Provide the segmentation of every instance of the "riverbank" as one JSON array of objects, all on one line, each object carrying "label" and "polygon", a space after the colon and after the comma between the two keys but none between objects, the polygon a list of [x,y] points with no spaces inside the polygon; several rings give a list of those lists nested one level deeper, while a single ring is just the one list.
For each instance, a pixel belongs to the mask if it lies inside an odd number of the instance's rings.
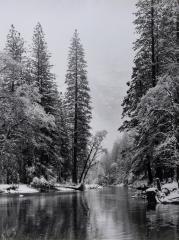
[{"label": "riverbank", "polygon": [[[26,184],[0,184],[0,195],[21,195],[36,194],[41,192],[41,190],[39,189]],[[79,191],[77,185],[77,189],[72,189],[69,184],[57,184],[56,183],[54,192],[62,192],[67,193]],[[86,184],[84,190],[100,189],[104,188],[102,186],[95,184]]]},{"label": "riverbank", "polygon": [[14,185],[10,184],[0,184],[0,194],[27,194],[33,194],[41,192],[38,189],[34,188],[29,185],[23,184]]}]

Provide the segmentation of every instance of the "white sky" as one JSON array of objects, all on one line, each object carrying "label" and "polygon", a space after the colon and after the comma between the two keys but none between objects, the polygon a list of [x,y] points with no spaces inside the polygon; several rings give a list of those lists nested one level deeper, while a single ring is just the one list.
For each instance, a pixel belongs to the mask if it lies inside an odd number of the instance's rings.
[{"label": "white sky", "polygon": [[88,63],[88,78],[91,90],[93,106],[93,117],[92,126],[94,131],[105,129],[108,131],[108,136],[105,141],[105,146],[110,149],[114,141],[120,135],[117,130],[121,123],[121,114],[122,110],[121,103],[126,91],[126,82],[130,80],[134,54],[132,48],[132,43],[135,39],[134,28],[133,24],[135,8],[135,4],[136,0],[0,0],[0,49],[4,48],[7,34],[11,24],[14,24],[17,30],[19,31],[26,41],[27,47],[31,42],[34,27],[38,21],[42,24],[49,50],[52,54],[52,62],[54,65],[54,72],[57,77],[57,81],[60,91],[64,91],[64,84],[67,61],[68,49],[74,30],[78,29],[82,43],[86,53],[86,59]]}]

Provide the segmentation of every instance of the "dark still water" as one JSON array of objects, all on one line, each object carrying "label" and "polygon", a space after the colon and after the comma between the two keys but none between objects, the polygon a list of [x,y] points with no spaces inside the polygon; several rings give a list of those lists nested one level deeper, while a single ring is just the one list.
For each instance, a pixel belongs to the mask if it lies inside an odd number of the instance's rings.
[{"label": "dark still water", "polygon": [[8,239],[29,240],[42,239],[53,240],[57,239],[62,240],[90,240],[94,239],[99,240],[146,240],[150,239],[155,240],[172,240],[179,239],[179,205],[158,205],[154,210],[148,209],[145,201],[131,198],[132,193],[126,189],[114,187],[101,190],[94,190],[84,193],[79,193],[55,195],[41,195],[21,198],[15,197],[0,197],[0,233],[1,239]]}]

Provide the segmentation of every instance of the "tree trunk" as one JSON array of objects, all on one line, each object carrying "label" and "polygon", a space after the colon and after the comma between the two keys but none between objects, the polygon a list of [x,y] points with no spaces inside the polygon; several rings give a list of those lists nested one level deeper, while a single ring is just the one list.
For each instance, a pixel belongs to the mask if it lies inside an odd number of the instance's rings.
[{"label": "tree trunk", "polygon": [[152,170],[151,169],[150,159],[149,158],[151,157],[148,156],[147,170],[149,183],[150,184],[154,183],[153,182]]},{"label": "tree trunk", "polygon": [[87,157],[82,171],[79,182],[82,183],[80,182],[84,181],[84,178],[85,172],[87,168],[88,163],[90,159],[94,146],[94,144],[93,144],[89,153]]},{"label": "tree trunk", "polygon": [[[155,69],[155,74],[157,79],[157,76],[159,76],[160,69],[159,60],[159,28],[158,24],[159,26],[158,21],[159,21],[158,16],[158,14],[156,17],[156,21],[157,21],[155,25],[156,25],[156,35],[155,39],[156,45],[155,49],[156,49],[155,53],[156,57],[155,64],[156,64]],[[159,0],[157,0],[156,2],[157,6],[159,4]]]},{"label": "tree trunk", "polygon": [[179,63],[179,0],[177,0],[177,6],[178,4],[177,9],[177,19],[176,26],[177,34],[176,32],[177,36],[176,35],[177,38],[177,49],[176,56],[178,65]]},{"label": "tree trunk", "polygon": [[156,172],[155,177],[160,179],[160,181],[163,181],[163,169],[161,167],[157,167],[156,170]]},{"label": "tree trunk", "polygon": [[161,190],[161,186],[160,179],[158,177],[156,180],[157,186],[157,188],[160,192]]},{"label": "tree trunk", "polygon": [[88,167],[85,172],[83,177],[82,182],[85,182],[85,180],[87,176],[88,172],[90,168],[91,167]]},{"label": "tree trunk", "polygon": [[58,189],[59,191],[60,187],[70,189],[81,191],[84,191],[85,187],[86,186],[82,183],[79,184],[75,186],[62,185],[58,186],[54,186],[57,191]]},{"label": "tree trunk", "polygon": [[151,57],[152,63],[152,86],[155,87],[156,83],[156,69],[155,54],[155,43],[154,28],[154,0],[151,0],[151,49],[152,53]]},{"label": "tree trunk", "polygon": [[76,60],[76,65],[75,82],[75,108],[74,125],[74,131],[73,148],[73,166],[72,179],[73,183],[77,183],[78,182],[77,175],[78,177],[77,166],[77,142],[78,144],[77,137],[78,139],[77,129],[78,125],[77,127],[78,110],[78,103],[77,105],[78,97],[78,69],[77,60],[78,62],[77,55],[77,45],[76,47],[76,57],[75,62]]},{"label": "tree trunk", "polygon": [[[176,35],[177,47],[176,55],[177,63],[177,75],[179,71],[178,69],[179,65],[179,0],[177,0],[177,16],[176,29],[176,33],[177,37]],[[179,165],[177,162],[176,171],[176,178],[178,185],[179,188]],[[177,151],[177,146],[175,146],[175,150],[177,154],[178,149]],[[176,138],[177,143],[178,145],[178,141]]]},{"label": "tree trunk", "polygon": [[179,165],[177,165],[176,168],[176,180],[178,184],[178,188],[179,186]]}]

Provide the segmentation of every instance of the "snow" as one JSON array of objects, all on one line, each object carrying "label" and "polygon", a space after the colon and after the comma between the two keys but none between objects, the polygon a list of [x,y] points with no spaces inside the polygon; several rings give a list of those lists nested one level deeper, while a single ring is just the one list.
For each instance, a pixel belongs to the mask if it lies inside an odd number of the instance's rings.
[{"label": "snow", "polygon": [[157,192],[158,191],[157,188],[153,187],[151,188],[149,188],[145,191],[148,192]]},{"label": "snow", "polygon": [[[31,185],[21,184],[17,185],[9,184],[0,184],[0,195],[7,194],[17,194],[20,196],[18,197],[23,197],[23,194],[35,194],[40,192],[41,191],[37,189],[30,186]],[[62,186],[59,184],[57,184],[56,187],[59,190],[56,192],[65,192],[63,193],[72,192],[76,192],[76,190],[75,189],[71,189],[64,186]],[[97,184],[88,184],[86,185],[85,186],[86,190],[95,189],[102,189],[103,187]],[[17,189],[16,190],[10,189],[9,190],[7,189],[12,187],[17,187]]]},{"label": "snow", "polygon": [[118,187],[124,187],[126,185],[123,183],[121,183],[114,186]]},{"label": "snow", "polygon": [[20,185],[19,184],[18,192],[21,193],[36,193],[40,191],[36,189],[24,184]]},{"label": "snow", "polygon": [[[31,187],[28,185],[22,184],[16,185],[0,184],[0,191],[1,193],[12,194],[30,194],[37,193],[40,191],[36,189]],[[8,190],[6,189],[14,186],[18,188],[15,190]]]},{"label": "snow", "polygon": [[58,187],[58,191],[63,192],[76,192],[76,190],[68,188],[62,187]]},{"label": "snow", "polygon": [[[157,193],[156,196],[157,203],[161,203],[165,204],[170,203],[179,203],[179,191],[177,182],[173,182],[171,183],[167,183],[161,186],[162,190],[163,191],[158,191],[157,188],[150,188],[145,191],[147,192],[155,192]],[[169,190],[168,193],[165,193],[165,189]]]},{"label": "snow", "polygon": [[169,183],[162,185],[162,189],[166,188],[167,189],[170,191],[173,191],[174,189],[178,189],[178,185],[177,182],[171,182],[173,183]]},{"label": "snow", "polygon": [[175,191],[171,193],[167,196],[162,197],[158,200],[162,203],[179,203],[179,191],[175,190],[177,191]]},{"label": "snow", "polygon": [[86,190],[93,189],[103,189],[103,187],[97,184],[85,184],[85,186]]}]

